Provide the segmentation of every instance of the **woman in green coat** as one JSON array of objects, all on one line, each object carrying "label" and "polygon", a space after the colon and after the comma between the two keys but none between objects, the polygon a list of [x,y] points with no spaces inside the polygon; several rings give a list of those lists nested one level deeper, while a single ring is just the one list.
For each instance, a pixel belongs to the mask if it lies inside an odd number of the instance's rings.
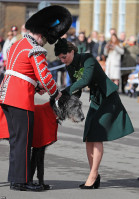
[{"label": "woman in green coat", "polygon": [[90,172],[88,177],[85,183],[79,186],[82,189],[87,189],[98,188],[100,185],[100,176],[98,173],[99,166],[103,155],[103,141],[111,141],[122,137],[132,133],[134,130],[130,119],[119,97],[117,90],[118,90],[118,86],[111,81],[106,75],[97,61],[91,54],[87,53],[77,54],[77,47],[70,42],[65,39],[59,39],[55,46],[55,55],[65,64],[72,83],[70,87],[67,87],[67,90],[70,95],[75,94],[79,94],[82,88],[88,86],[90,90],[90,101],[91,101],[85,123],[83,141],[86,142],[86,150],[90,168]]}]

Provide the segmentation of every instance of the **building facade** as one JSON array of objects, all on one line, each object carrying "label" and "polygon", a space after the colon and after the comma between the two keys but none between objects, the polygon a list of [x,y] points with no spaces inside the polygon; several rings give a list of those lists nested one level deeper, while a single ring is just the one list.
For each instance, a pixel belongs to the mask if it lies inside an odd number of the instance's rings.
[{"label": "building facade", "polygon": [[31,0],[0,0],[0,35],[5,37],[7,32],[9,31],[11,26],[14,25],[18,26],[20,32],[21,25],[25,23],[27,19],[39,9],[43,8],[44,6],[51,5],[61,5],[66,7],[71,13],[73,17],[73,22],[72,26],[76,27],[76,32],[85,31],[87,36],[94,30],[105,34],[106,38],[109,38],[109,32],[110,28],[115,28],[118,34],[121,32],[126,32],[127,37],[134,35],[138,36],[139,32],[139,0],[63,0],[59,1],[57,0],[53,1]]},{"label": "building facade", "polygon": [[11,28],[11,26],[15,25],[18,27],[18,31],[20,34],[20,28],[26,21],[29,17],[40,9],[41,9],[46,6],[53,5],[60,5],[66,7],[71,13],[73,17],[73,23],[72,25],[76,28],[77,28],[76,23],[78,21],[79,11],[79,0],[73,0],[75,1],[69,0],[63,0],[59,1],[57,0],[53,1],[31,0],[1,0],[0,3],[0,35],[3,35],[1,36],[6,37],[7,33]]},{"label": "building facade", "polygon": [[117,34],[119,34],[122,32],[126,32],[127,37],[131,36],[129,35],[134,35],[138,36],[139,32],[139,1],[137,0],[80,0],[79,9],[79,13],[80,29],[82,30],[86,30],[86,34],[88,35],[94,30],[98,31],[99,32],[104,33],[106,38],[109,38],[110,36],[109,32],[110,28],[114,28],[117,30]]}]

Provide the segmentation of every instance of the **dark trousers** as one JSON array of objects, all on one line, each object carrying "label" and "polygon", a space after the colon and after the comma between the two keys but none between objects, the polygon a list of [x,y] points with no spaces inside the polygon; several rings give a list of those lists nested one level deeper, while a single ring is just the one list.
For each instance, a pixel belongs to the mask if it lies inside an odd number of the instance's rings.
[{"label": "dark trousers", "polygon": [[127,84],[128,76],[130,74],[126,74],[121,76],[121,82],[122,80],[121,84],[122,82],[121,86],[122,92],[124,95],[125,91],[124,89],[126,84]]},{"label": "dark trousers", "polygon": [[9,166],[8,182],[23,183],[27,183],[30,179],[30,173],[31,163],[30,161],[31,149],[33,134],[34,113],[30,111],[21,109],[15,107],[4,105],[2,105],[2,108],[5,114],[7,120],[10,137],[9,140],[10,145]]}]

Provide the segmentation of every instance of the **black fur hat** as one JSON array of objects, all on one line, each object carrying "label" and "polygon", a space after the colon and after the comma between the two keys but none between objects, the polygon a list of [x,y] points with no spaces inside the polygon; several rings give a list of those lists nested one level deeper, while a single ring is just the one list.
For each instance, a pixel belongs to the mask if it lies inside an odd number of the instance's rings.
[{"label": "black fur hat", "polygon": [[25,25],[25,27],[26,29],[31,31],[32,33],[41,34],[46,38],[49,44],[52,44],[56,42],[57,40],[58,39],[67,32],[70,27],[72,22],[72,18],[70,12],[64,7],[56,5],[54,5],[52,6],[46,7],[39,11],[29,18]]},{"label": "black fur hat", "polygon": [[66,54],[67,54],[68,50],[68,46],[67,41],[65,38],[62,38],[58,39],[57,43],[55,44],[54,53],[55,51],[55,56],[57,56],[61,54],[61,53]]}]

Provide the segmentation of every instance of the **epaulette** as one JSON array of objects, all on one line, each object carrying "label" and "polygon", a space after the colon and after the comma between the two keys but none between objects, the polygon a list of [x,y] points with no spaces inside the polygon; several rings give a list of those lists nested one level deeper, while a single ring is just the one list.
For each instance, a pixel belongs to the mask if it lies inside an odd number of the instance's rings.
[{"label": "epaulette", "polygon": [[40,53],[45,55],[46,57],[47,53],[47,50],[40,46],[35,46],[35,47],[31,49],[28,55],[28,57],[32,57],[31,56],[39,53],[40,55]]}]

